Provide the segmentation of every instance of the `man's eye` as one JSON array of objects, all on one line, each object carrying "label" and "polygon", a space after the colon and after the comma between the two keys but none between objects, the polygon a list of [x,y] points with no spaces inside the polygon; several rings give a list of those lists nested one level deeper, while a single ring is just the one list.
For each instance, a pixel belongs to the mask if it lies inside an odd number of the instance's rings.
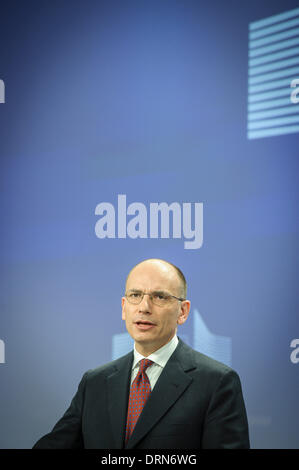
[{"label": "man's eye", "polygon": [[141,296],[141,294],[139,293],[132,293],[128,296],[130,296],[130,298],[140,298]]},{"label": "man's eye", "polygon": [[153,295],[154,297],[155,298],[159,300],[165,300],[169,297],[165,294],[161,293],[157,293]]}]

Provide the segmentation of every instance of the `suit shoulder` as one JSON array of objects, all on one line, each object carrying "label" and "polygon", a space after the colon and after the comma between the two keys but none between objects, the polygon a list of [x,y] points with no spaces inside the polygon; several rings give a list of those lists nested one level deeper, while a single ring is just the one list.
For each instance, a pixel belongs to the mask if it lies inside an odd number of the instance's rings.
[{"label": "suit shoulder", "polygon": [[204,381],[208,384],[212,385],[212,387],[219,387],[228,386],[236,390],[241,390],[241,383],[239,375],[236,371],[229,366],[206,355],[197,351],[193,350],[194,364],[196,368],[195,373],[197,380]]},{"label": "suit shoulder", "polygon": [[198,366],[205,368],[208,370],[217,372],[222,373],[226,373],[234,370],[229,366],[217,360],[198,351],[194,350],[193,349],[194,358]]},{"label": "suit shoulder", "polygon": [[187,353],[190,355],[193,364],[197,370],[203,373],[221,376],[228,374],[234,375],[237,374],[231,367],[219,361],[196,350],[185,344],[183,344],[182,350],[182,354]]},{"label": "suit shoulder", "polygon": [[122,367],[122,366],[133,358],[133,353],[131,352],[119,358],[104,364],[92,369],[90,369],[86,372],[87,378],[92,378],[97,377],[102,375],[106,376],[111,374],[112,373],[116,370]]}]

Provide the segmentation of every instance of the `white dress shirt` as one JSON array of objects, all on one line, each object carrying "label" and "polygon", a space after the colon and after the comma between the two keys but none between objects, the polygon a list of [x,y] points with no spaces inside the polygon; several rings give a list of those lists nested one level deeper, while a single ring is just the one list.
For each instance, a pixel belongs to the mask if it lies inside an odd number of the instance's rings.
[{"label": "white dress shirt", "polygon": [[134,358],[132,367],[131,380],[131,385],[137,374],[139,369],[139,364],[142,359],[148,359],[154,362],[146,369],[146,373],[149,379],[152,391],[162,371],[170,357],[176,348],[178,343],[178,338],[176,333],[173,338],[165,345],[147,357],[142,356],[136,349],[135,344],[134,345]]}]

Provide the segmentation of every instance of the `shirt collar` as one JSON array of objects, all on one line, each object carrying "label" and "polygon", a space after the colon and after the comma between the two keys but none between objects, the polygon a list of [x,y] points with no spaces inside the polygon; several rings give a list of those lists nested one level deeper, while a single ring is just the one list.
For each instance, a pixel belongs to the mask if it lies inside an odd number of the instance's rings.
[{"label": "shirt collar", "polygon": [[[146,358],[152,361],[156,364],[157,364],[163,368],[176,348],[178,343],[178,338],[176,334],[175,334],[173,338],[167,343],[159,349],[151,354],[147,357]],[[132,369],[136,367],[140,360],[144,359],[145,357],[143,356],[136,350],[135,343],[134,344],[134,357]]]}]

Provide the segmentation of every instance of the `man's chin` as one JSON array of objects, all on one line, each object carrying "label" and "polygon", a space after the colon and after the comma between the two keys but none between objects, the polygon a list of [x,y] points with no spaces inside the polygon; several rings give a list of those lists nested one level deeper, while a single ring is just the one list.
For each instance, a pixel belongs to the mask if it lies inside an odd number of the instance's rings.
[{"label": "man's chin", "polygon": [[153,337],[151,335],[147,334],[140,333],[138,334],[132,335],[133,338],[136,343],[144,344],[153,343]]}]

